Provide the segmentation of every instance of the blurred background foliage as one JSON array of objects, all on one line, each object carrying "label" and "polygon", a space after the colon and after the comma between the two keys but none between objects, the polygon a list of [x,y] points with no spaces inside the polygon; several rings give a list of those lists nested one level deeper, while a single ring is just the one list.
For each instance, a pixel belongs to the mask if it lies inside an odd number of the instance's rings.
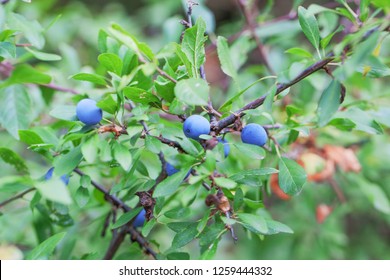
[{"label": "blurred background foliage", "polygon": [[[356,72],[345,83],[348,90],[346,104],[360,102],[360,108],[376,108],[371,113],[381,125],[382,134],[357,131],[342,131],[330,126],[316,130],[315,141],[317,148],[327,144],[352,147],[362,168],[359,173],[346,173],[339,169],[335,171],[334,179],[346,199],[341,203],[330,183],[308,182],[299,196],[284,201],[269,191],[262,194],[268,215],[292,228],[295,233],[266,236],[262,239],[248,233],[237,227],[239,242],[235,245],[228,233],[223,237],[215,259],[390,259],[390,143],[389,139],[390,99],[389,78],[371,80]],[[32,4],[13,1],[10,5],[17,5],[16,11],[31,20],[37,20],[45,28],[54,23],[45,34],[45,52],[60,54],[63,60],[55,62],[32,61],[36,66],[50,72],[57,84],[67,87],[77,87],[87,93],[91,88],[91,84],[78,82],[67,78],[76,73],[96,69],[96,73],[104,73],[104,69],[99,70],[97,40],[99,30],[107,28],[112,21],[118,23],[142,41],[147,42],[156,53],[172,40],[178,43],[183,27],[179,22],[184,16],[182,2],[177,0],[109,1],[89,1],[32,0]],[[257,1],[260,13],[256,19],[261,27],[259,31],[267,49],[272,69],[288,79],[300,71],[304,66],[297,57],[285,53],[286,50],[295,46],[304,47],[311,53],[315,52],[306,42],[296,20],[270,22],[270,20],[289,14],[293,1]],[[213,43],[216,39],[216,34],[228,37],[240,31],[246,23],[234,0],[199,0],[201,5],[194,10],[195,15],[200,15],[206,20],[210,40],[207,48],[206,74],[213,88],[213,102],[220,105],[235,91],[227,76],[222,73]],[[73,208],[69,214],[78,221],[71,225],[66,225],[66,217],[62,217],[70,235],[61,244],[56,257],[61,259],[82,258],[100,258],[110,240],[99,235],[109,205],[98,204],[88,210]],[[37,228],[47,228],[45,219],[25,209],[29,207],[23,200],[7,207],[7,215],[0,216],[0,253],[17,258],[20,251],[28,250],[47,237],[47,232],[40,232]],[[315,112],[318,98],[313,92],[322,92],[328,78],[319,73],[294,86],[286,98],[275,103],[272,115],[278,123],[286,121],[285,104],[294,105],[303,112]],[[239,78],[241,84],[247,85],[264,76],[267,72],[255,50],[255,43],[244,34],[231,46],[233,59],[242,69]],[[11,148],[27,159],[31,173],[38,177],[43,175],[49,167],[38,155],[25,149],[25,145],[17,142],[3,130],[0,130],[0,140],[3,146]],[[68,96],[48,91],[31,113],[35,121],[44,125],[53,123],[48,113],[51,109],[48,103],[65,104],[70,101]],[[157,240],[163,250],[171,245],[172,233],[168,228],[152,232],[150,240]],[[122,248],[117,258],[137,259],[145,258],[136,243]],[[320,15],[318,19],[325,34],[339,23],[330,15]],[[228,169],[237,164],[234,159],[240,158],[238,164],[246,165],[250,158],[241,157],[238,150],[232,150],[233,156],[222,168]],[[249,101],[258,96],[258,92],[266,92],[269,85],[259,83],[245,93]],[[389,66],[390,40],[388,36],[383,42],[381,55]],[[0,161],[0,177],[15,174],[12,167]],[[196,259],[199,249],[196,241],[186,247],[191,250],[191,257]],[[330,4],[330,1],[294,1],[307,7],[311,4]],[[51,126],[56,130],[63,126],[60,121]],[[77,185],[77,179],[72,176],[70,186]],[[326,205],[328,213],[321,212],[321,205]],[[317,164],[309,159],[308,166]],[[6,198],[8,194],[3,192],[0,197]],[[253,118],[260,118],[254,113]]]}]

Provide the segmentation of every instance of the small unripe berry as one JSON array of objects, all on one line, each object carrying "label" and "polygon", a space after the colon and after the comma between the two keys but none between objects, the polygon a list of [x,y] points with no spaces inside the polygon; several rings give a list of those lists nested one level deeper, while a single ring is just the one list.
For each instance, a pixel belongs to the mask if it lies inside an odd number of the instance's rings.
[{"label": "small unripe berry", "polygon": [[183,131],[186,136],[195,140],[199,140],[199,136],[203,134],[209,134],[210,132],[210,124],[208,120],[202,116],[198,115],[192,115],[185,120],[183,127]]},{"label": "small unripe berry", "polygon": [[76,107],[76,114],[78,119],[82,122],[87,125],[94,125],[100,122],[102,118],[102,109],[96,106],[96,101],[95,101],[91,99],[84,99],[80,101],[79,101]]},{"label": "small unripe berry", "polygon": [[260,146],[264,146],[268,139],[268,138],[267,134],[265,130],[261,125],[252,123],[247,125],[243,128],[243,129],[241,133],[241,138],[244,143],[256,145]]}]

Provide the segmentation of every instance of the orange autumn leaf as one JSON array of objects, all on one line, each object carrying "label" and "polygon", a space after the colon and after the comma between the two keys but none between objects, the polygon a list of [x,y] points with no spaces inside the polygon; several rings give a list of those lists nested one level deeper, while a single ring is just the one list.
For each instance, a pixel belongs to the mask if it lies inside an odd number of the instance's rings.
[{"label": "orange autumn leaf", "polygon": [[332,213],[333,209],[333,208],[325,204],[319,204],[316,208],[316,219],[319,224],[323,223],[328,216]]},{"label": "orange autumn leaf", "polygon": [[344,171],[347,172],[356,172],[356,173],[361,171],[361,167],[360,163],[355,154],[353,150],[349,148],[340,147],[340,146],[325,145],[323,149],[326,156],[329,160],[331,160],[337,165]]}]

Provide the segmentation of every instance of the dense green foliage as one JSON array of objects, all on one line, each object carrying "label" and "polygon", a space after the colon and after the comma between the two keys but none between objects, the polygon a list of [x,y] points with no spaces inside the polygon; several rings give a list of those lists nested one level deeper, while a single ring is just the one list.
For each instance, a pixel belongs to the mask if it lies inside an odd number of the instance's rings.
[{"label": "dense green foliage", "polygon": [[[314,4],[309,1],[270,1],[261,5],[254,1],[201,1],[188,9],[186,1],[142,1],[130,4],[128,16],[122,4],[112,1],[104,8],[83,2],[31,1],[10,0],[0,6],[0,258],[49,259],[222,259],[390,259],[390,144],[388,135],[390,123],[390,90],[388,86],[390,71],[389,2],[385,1],[339,1]],[[86,116],[84,123],[77,119],[76,104],[86,98],[94,99],[103,112],[103,119],[96,126],[94,116]],[[210,123],[211,133],[198,137],[197,130],[205,131],[204,123],[186,136],[183,127],[184,120],[194,114],[204,116]],[[261,124],[269,136],[262,135],[261,144],[251,145],[250,134],[242,141],[240,135],[243,128],[250,123]],[[134,228],[131,223],[144,208],[147,222],[141,227]],[[99,111],[93,102],[80,110]],[[284,9],[289,11],[285,17],[279,13]]]}]

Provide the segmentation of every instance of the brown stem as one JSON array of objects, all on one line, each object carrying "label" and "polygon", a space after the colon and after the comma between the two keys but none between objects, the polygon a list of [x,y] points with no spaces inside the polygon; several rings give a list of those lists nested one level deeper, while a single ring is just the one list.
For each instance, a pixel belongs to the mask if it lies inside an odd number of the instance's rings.
[{"label": "brown stem", "polygon": [[346,200],[345,196],[340,187],[338,183],[332,178],[328,180],[329,183],[335,192],[341,204],[346,202]]},{"label": "brown stem", "polygon": [[34,188],[30,188],[26,190],[0,203],[0,208],[20,198],[21,198],[28,193],[36,189]]},{"label": "brown stem", "polygon": [[[91,179],[91,184],[105,195],[105,199],[111,203],[115,206],[122,209],[124,212],[128,212],[132,210],[132,208],[128,206],[121,200],[115,196],[110,194],[103,186],[96,182],[92,180]],[[131,236],[131,238],[142,246],[148,254],[151,254],[155,259],[157,255],[155,251],[150,247],[145,239],[141,234],[141,233],[131,226],[128,226],[127,232],[129,232]],[[81,176],[85,175],[86,174],[79,169],[77,168],[73,170],[77,174]]]},{"label": "brown stem", "polygon": [[249,30],[253,39],[255,40],[257,49],[261,60],[273,76],[275,74],[273,71],[271,66],[267,58],[267,54],[265,48],[256,32],[256,29],[257,25],[255,16],[252,11],[254,9],[251,9],[247,6],[246,1],[242,0],[237,0],[237,2],[244,16],[246,23],[247,27]]},{"label": "brown stem", "polygon": [[[211,123],[216,122],[216,116],[220,117],[221,115],[219,112],[214,109],[211,98],[211,97],[210,93],[208,97],[207,109],[210,119]],[[199,4],[191,0],[187,0],[187,20],[185,26],[187,28],[189,28],[193,26],[192,19],[192,12],[193,6],[197,5]],[[200,77],[207,82],[204,64],[202,64],[199,68]]]},{"label": "brown stem", "polygon": [[50,84],[43,84],[39,85],[41,86],[52,89],[58,91],[62,92],[66,92],[71,93],[76,95],[80,93],[77,90],[69,88],[67,88],[57,85],[53,83],[48,83]]},{"label": "brown stem", "polygon": [[[267,93],[259,98],[249,103],[243,107],[232,114],[225,118],[220,120],[212,129],[218,133],[224,128],[234,123],[236,119],[244,115],[244,111],[257,108],[263,104],[267,96]],[[296,78],[287,83],[281,83],[277,85],[277,89],[275,95],[275,96],[294,85],[305,78],[319,70],[329,63],[334,60],[334,57],[329,57],[315,63],[301,72]]]},{"label": "brown stem", "polygon": [[156,68],[158,73],[162,76],[166,78],[174,83],[177,83],[178,81],[172,77],[167,73],[160,68],[158,67]]},{"label": "brown stem", "polygon": [[117,251],[120,247],[120,246],[123,242],[128,232],[128,225],[126,225],[122,227],[119,233],[114,236],[109,246],[103,259],[105,260],[109,260],[113,259],[114,256]]},{"label": "brown stem", "polygon": [[[128,212],[132,210],[132,208],[128,206],[121,200],[115,196],[110,194],[103,186],[96,182],[92,180],[91,179],[91,184],[97,189],[105,195],[105,199],[110,202],[117,207],[122,209],[126,212]],[[83,176],[86,174],[83,172],[78,168],[77,168],[73,171],[77,174],[81,176]]]},{"label": "brown stem", "polygon": [[[156,71],[162,76],[166,78],[174,83],[177,83],[177,80],[175,79],[163,70],[157,66],[156,67]],[[140,62],[145,64],[149,62],[144,58],[145,57],[140,56],[138,58]]]},{"label": "brown stem", "polygon": [[180,152],[185,152],[184,150],[178,142],[171,140],[168,139],[161,136],[151,136],[157,139],[162,143],[170,146],[175,148]]}]

